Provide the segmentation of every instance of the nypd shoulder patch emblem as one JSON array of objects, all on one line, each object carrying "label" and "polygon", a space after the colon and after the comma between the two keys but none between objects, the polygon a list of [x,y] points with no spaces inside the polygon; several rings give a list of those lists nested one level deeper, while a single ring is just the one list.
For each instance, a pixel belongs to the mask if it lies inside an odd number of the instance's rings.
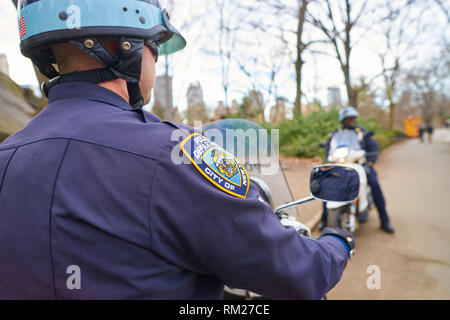
[{"label": "nypd shoulder patch emblem", "polygon": [[200,173],[214,185],[228,194],[241,198],[246,198],[249,188],[249,178],[247,172],[238,159],[221,147],[199,133],[193,133],[181,142],[181,149]]}]

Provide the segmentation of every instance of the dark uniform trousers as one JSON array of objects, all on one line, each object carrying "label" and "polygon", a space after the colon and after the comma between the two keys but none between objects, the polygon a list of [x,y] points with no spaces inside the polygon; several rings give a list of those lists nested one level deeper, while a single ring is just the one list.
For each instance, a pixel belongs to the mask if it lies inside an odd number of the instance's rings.
[{"label": "dark uniform trousers", "polygon": [[[386,209],[385,200],[379,183],[377,178],[377,174],[373,167],[365,166],[368,184],[371,188],[371,192],[374,202],[379,214],[380,221],[383,225],[389,223],[389,218],[387,214]],[[326,223],[327,219],[327,211],[326,202],[324,202],[323,205],[322,223]]]},{"label": "dark uniform trousers", "polygon": [[383,225],[389,223],[389,219],[386,210],[385,200],[379,183],[377,178],[377,174],[373,167],[366,166],[366,171],[368,183],[371,188],[371,191],[373,199],[378,211],[380,220]]}]

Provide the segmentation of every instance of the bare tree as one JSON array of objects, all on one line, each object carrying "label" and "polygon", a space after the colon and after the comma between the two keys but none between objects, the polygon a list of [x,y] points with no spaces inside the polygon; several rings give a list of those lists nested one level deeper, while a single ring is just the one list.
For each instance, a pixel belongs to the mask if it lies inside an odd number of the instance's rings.
[{"label": "bare tree", "polygon": [[[305,62],[305,54],[310,46],[318,41],[317,39],[307,39],[305,29],[306,29],[307,19],[308,5],[318,0],[257,0],[258,9],[261,13],[261,6],[265,6],[269,10],[271,15],[275,15],[281,19],[288,19],[297,25],[295,29],[290,29],[285,21],[279,28],[281,32],[276,36],[281,43],[284,44],[292,43],[292,50],[295,69],[296,87],[296,96],[294,104],[294,108],[300,115],[302,110],[302,105],[301,101],[303,96],[302,73]],[[274,27],[267,23],[261,22],[261,18],[258,21],[258,27],[264,31],[271,28],[274,29]],[[295,42],[288,40],[292,38],[295,39]]]},{"label": "bare tree", "polygon": [[448,1],[447,1],[445,6],[444,1],[440,0],[433,0],[438,6],[445,15],[447,19],[448,23],[450,23],[450,5]]},{"label": "bare tree", "polygon": [[[361,1],[348,0],[332,2],[336,5],[333,6],[331,0],[318,0],[317,11],[314,13],[308,10],[307,18],[312,24],[322,31],[326,38],[333,47],[335,52],[335,56],[339,63],[344,76],[346,89],[347,90],[349,105],[357,107],[358,103],[357,99],[358,91],[352,84],[351,71],[351,64],[350,60],[352,51],[356,42],[352,38],[353,32],[362,18],[367,12],[367,0]],[[354,6],[357,2],[362,4],[358,7]]]},{"label": "bare tree", "polygon": [[[278,89],[277,78],[285,64],[286,52],[287,48],[283,45],[277,46],[274,43],[267,52],[260,52],[260,54],[247,55],[243,54],[235,55],[234,60],[240,71],[246,76],[250,83],[250,92],[259,92],[263,94],[264,99],[254,99],[258,107],[260,114],[264,115],[266,107],[270,101],[275,101],[278,97]],[[248,48],[264,48],[264,39],[255,35],[250,43],[245,42]],[[240,43],[241,47],[242,48],[243,43]],[[248,51],[246,50],[238,50],[241,51]]]},{"label": "bare tree", "polygon": [[219,60],[221,82],[225,103],[225,107],[229,109],[229,98],[231,85],[230,82],[230,71],[233,66],[233,62],[237,44],[241,40],[242,26],[246,18],[245,13],[240,6],[238,1],[215,0],[210,3],[214,6],[208,10],[215,13],[218,18],[216,24],[207,26],[209,28],[207,37],[210,38],[215,45],[211,45],[211,41],[209,41],[208,45],[202,48],[200,51]]},{"label": "bare tree", "polygon": [[[411,88],[412,95],[418,107],[420,108],[423,120],[427,124],[431,124],[436,115],[443,116],[448,111],[448,103],[449,99],[448,94],[450,87],[448,74],[450,74],[450,48],[448,45],[442,49],[440,56],[433,58],[427,66],[423,68],[417,68],[409,72],[406,77],[406,83]],[[444,100],[444,109],[441,105]]]},{"label": "bare tree", "polygon": [[[402,70],[402,66],[415,57],[415,52],[414,47],[419,44],[419,34],[426,29],[421,24],[421,15],[417,16],[411,16],[411,10],[416,3],[415,1],[407,0],[400,0],[398,1],[387,1],[384,5],[386,12],[381,18],[379,23],[385,46],[378,54],[382,68],[381,74],[384,81],[384,91],[385,97],[388,103],[389,112],[388,129],[393,130],[395,119],[395,111],[397,103],[399,78]],[[415,33],[408,33],[408,27],[414,25]]]},{"label": "bare tree", "polygon": [[220,0],[215,0],[219,13],[219,50],[218,54],[220,59],[221,64],[222,86],[224,91],[225,107],[228,108],[229,106],[229,89],[230,85],[229,80],[229,74],[231,66],[233,53],[235,48],[237,36],[236,35],[237,27],[232,21],[232,17],[231,13],[224,7],[228,6],[228,1]]},{"label": "bare tree", "polygon": [[[382,68],[381,75],[384,81],[384,94],[388,104],[389,112],[388,128],[392,130],[394,126],[397,102],[400,98],[399,91],[400,78],[402,74],[404,67],[416,58],[419,51],[414,49],[422,44],[421,36],[430,29],[430,24],[424,24],[422,18],[425,13],[435,5],[435,1],[401,0],[387,0],[382,6],[384,11],[380,13],[381,17],[380,21],[376,25],[381,29],[381,33],[386,47],[380,49],[378,53]],[[411,79],[417,77],[410,74]]]},{"label": "bare tree", "polygon": [[304,37],[304,29],[306,20],[307,6],[313,0],[299,0],[298,3],[299,3],[297,19],[297,32],[296,55],[295,67],[296,73],[296,97],[294,105],[295,110],[297,110],[301,115],[301,99],[303,94],[302,89],[302,71],[304,63],[303,56],[304,58],[304,53],[308,46],[314,42],[305,42]]}]

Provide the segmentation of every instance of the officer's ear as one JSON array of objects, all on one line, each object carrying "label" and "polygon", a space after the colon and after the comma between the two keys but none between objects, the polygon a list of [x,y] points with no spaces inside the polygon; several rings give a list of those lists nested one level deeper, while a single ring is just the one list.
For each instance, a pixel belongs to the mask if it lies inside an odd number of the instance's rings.
[{"label": "officer's ear", "polygon": [[77,71],[82,71],[99,68],[101,67],[101,64],[92,57],[84,52],[80,49],[73,45],[69,43],[59,43],[51,46],[51,49],[55,58],[57,68],[60,74],[65,74]]},{"label": "officer's ear", "polygon": [[81,52],[82,54],[82,51],[71,44],[67,43],[59,43],[51,46],[51,50],[55,59],[55,68],[60,74],[69,73],[65,70],[68,70],[70,65],[69,60],[75,55],[74,50],[75,52],[75,49]]},{"label": "officer's ear", "polygon": [[[75,46],[70,43],[60,43],[52,45],[51,49],[56,61],[56,68],[60,74],[65,74],[76,71],[83,71],[93,69],[102,68],[101,64],[91,56]],[[113,54],[117,49],[119,43],[115,40],[102,40],[101,42],[104,47]]]}]

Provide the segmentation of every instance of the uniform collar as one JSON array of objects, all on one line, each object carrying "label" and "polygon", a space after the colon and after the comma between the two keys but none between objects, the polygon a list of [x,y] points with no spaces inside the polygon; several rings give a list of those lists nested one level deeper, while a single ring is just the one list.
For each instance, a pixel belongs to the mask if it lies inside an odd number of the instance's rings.
[{"label": "uniform collar", "polygon": [[140,108],[134,108],[119,95],[110,90],[95,84],[80,82],[72,82],[70,83],[66,83],[60,84],[52,88],[49,93],[49,105],[57,101],[61,101],[71,99],[94,101],[110,105],[122,109],[122,110],[135,112],[141,115],[144,121],[148,123],[161,121],[157,116]]},{"label": "uniform collar", "polygon": [[60,84],[52,88],[49,93],[49,103],[51,103],[59,100],[74,99],[86,100],[95,101],[112,105],[121,109],[126,110],[132,110],[133,108],[122,97],[110,90],[95,84],[80,82],[73,82],[67,83]]}]

